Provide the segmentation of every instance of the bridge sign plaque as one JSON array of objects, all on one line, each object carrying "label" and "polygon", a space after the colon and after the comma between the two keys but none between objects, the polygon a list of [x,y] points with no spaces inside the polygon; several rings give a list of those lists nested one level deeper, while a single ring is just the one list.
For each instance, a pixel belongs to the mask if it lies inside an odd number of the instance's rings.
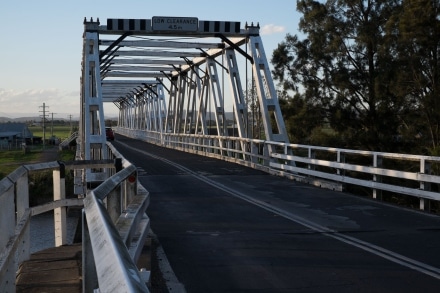
[{"label": "bridge sign plaque", "polygon": [[152,31],[185,31],[196,32],[198,29],[198,18],[190,17],[166,17],[156,16],[152,18]]}]

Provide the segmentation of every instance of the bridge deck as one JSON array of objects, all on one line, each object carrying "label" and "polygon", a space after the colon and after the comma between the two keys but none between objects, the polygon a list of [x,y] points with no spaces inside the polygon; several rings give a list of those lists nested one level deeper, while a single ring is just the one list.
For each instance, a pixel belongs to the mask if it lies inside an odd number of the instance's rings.
[{"label": "bridge deck", "polygon": [[82,292],[82,278],[81,274],[82,244],[71,245],[51,248],[34,253],[29,261],[22,263],[17,274],[16,283],[17,292],[61,292],[65,293],[76,292]]},{"label": "bridge deck", "polygon": [[151,227],[164,251],[175,276],[172,283],[176,288],[183,287],[189,292],[425,292],[437,292],[440,287],[440,217],[393,206],[369,199],[340,192],[316,188],[235,164],[163,148],[143,142],[117,136],[114,143],[123,156],[137,165],[139,181],[150,191],[151,201],[147,213],[151,220]]},{"label": "bridge deck", "polygon": [[[16,276],[16,292],[30,293],[37,292],[56,292],[71,293],[82,292],[82,243],[75,243],[75,244],[58,247],[49,248],[32,254],[30,260],[23,262],[20,266]],[[145,244],[140,258],[137,264],[139,268],[145,268],[152,271],[151,282],[151,286],[162,293],[164,286],[158,269],[152,270],[151,257],[153,248],[151,239],[148,239]]]}]

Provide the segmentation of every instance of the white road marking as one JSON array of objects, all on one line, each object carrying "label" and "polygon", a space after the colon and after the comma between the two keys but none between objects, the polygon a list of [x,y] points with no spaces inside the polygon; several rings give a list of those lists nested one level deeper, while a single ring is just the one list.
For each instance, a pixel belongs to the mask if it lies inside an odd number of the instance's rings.
[{"label": "white road marking", "polygon": [[224,191],[237,198],[244,200],[299,224],[327,236],[376,255],[398,264],[412,269],[440,280],[440,269],[418,261],[386,249],[368,242],[363,241],[359,239],[342,234],[338,232],[293,214],[287,211],[251,197],[236,190],[230,188],[226,186],[201,175],[185,167],[166,159],[138,149],[121,142],[117,142],[132,150],[162,161],[177,168],[214,187]]}]

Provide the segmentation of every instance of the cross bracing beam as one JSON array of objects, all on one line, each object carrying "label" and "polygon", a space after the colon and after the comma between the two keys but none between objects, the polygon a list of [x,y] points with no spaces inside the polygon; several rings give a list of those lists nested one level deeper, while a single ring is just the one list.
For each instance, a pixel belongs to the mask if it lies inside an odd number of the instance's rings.
[{"label": "cross bracing beam", "polygon": [[174,70],[174,67],[169,65],[157,66],[137,66],[127,65],[125,66],[121,65],[117,66],[111,65],[113,66],[108,67],[108,71],[116,70],[125,71],[159,71],[163,70],[168,71]]},{"label": "cross bracing beam", "polygon": [[[252,25],[241,28],[239,22],[215,21],[203,21],[196,18],[172,17],[154,17],[150,19],[108,19],[105,26],[96,21],[85,22],[85,32],[98,35],[91,41],[97,50],[90,68],[98,68],[100,74],[88,75],[93,71],[83,69],[83,79],[100,81],[96,91],[92,89],[89,98],[93,106],[98,101],[93,99],[96,95],[100,95],[100,102],[110,102],[118,106],[119,111],[118,120],[119,126],[139,130],[163,132],[225,136],[232,135],[244,138],[260,138],[273,141],[288,142],[287,134],[261,39],[259,35],[259,26]],[[257,127],[256,123],[260,121],[253,118],[255,110],[259,108],[262,125]],[[223,150],[222,141],[219,137],[218,143]],[[88,54],[86,45],[83,54]],[[255,131],[264,128],[264,133]],[[242,148],[248,147],[243,143]]]},{"label": "cross bracing beam", "polygon": [[164,74],[161,72],[139,72],[121,71],[110,71],[112,72],[107,72],[105,75],[105,77],[113,77],[132,78],[150,78],[163,77]]},{"label": "cross bracing beam", "polygon": [[[223,55],[225,51],[231,47],[227,46],[223,49],[211,49],[206,52],[206,56],[198,57],[194,58],[192,61],[192,65],[188,65],[181,66],[180,71],[181,72],[185,72],[191,70],[191,66],[196,65],[201,65],[207,62],[207,58],[216,58]],[[232,40],[230,40],[235,46],[239,46],[243,45],[246,41],[246,38],[236,38]],[[174,75],[178,75],[180,73],[176,72],[171,73]]]},{"label": "cross bracing beam", "polygon": [[175,57],[179,58],[188,57],[201,57],[205,54],[199,52],[177,51],[173,51],[153,50],[118,50],[116,54],[117,56],[144,57]]},{"label": "cross bracing beam", "polygon": [[133,64],[137,64],[137,65],[141,64],[145,65],[150,64],[177,65],[184,65],[188,63],[183,59],[145,59],[147,58],[141,59],[137,59],[117,58],[119,59],[115,59],[110,63],[115,64],[127,64],[125,65]]},{"label": "cross bracing beam", "polygon": [[103,86],[110,85],[119,85],[117,84],[126,85],[133,85],[146,84],[150,84],[154,85],[160,83],[154,80],[113,80],[109,79],[107,80],[100,81]]},{"label": "cross bracing beam", "polygon": [[[134,40],[130,41],[121,41],[117,46],[124,47],[133,47],[137,48],[144,47],[150,47],[155,48],[153,47],[168,48],[177,48],[194,49],[203,48],[207,49],[214,48],[223,48],[225,44],[221,43],[204,43],[200,42],[178,41],[172,41],[150,40]],[[100,45],[105,46],[109,46],[111,45],[116,41],[112,40],[100,40]]]}]

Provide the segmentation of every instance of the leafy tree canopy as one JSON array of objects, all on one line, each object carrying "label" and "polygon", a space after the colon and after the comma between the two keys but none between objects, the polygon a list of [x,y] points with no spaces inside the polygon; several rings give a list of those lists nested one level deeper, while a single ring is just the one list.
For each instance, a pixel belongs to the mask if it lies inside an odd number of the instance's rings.
[{"label": "leafy tree canopy", "polygon": [[[329,125],[346,147],[388,151],[404,151],[414,150],[415,145],[429,145],[431,149],[438,147],[440,131],[439,127],[440,115],[438,98],[438,52],[440,31],[438,1],[420,0],[416,1],[380,0],[333,0],[325,1],[297,0],[297,10],[303,14],[299,24],[300,31],[304,34],[304,38],[288,34],[283,42],[279,44],[272,56],[273,72],[274,78],[279,81],[281,90],[293,100],[282,105],[295,105],[300,106],[295,112],[293,120],[303,121],[301,128],[310,134],[302,133],[298,140],[307,141],[316,125]],[[298,116],[304,109],[304,104],[311,115]],[[296,126],[290,125],[291,132]],[[296,129],[294,136],[300,132]]]}]

